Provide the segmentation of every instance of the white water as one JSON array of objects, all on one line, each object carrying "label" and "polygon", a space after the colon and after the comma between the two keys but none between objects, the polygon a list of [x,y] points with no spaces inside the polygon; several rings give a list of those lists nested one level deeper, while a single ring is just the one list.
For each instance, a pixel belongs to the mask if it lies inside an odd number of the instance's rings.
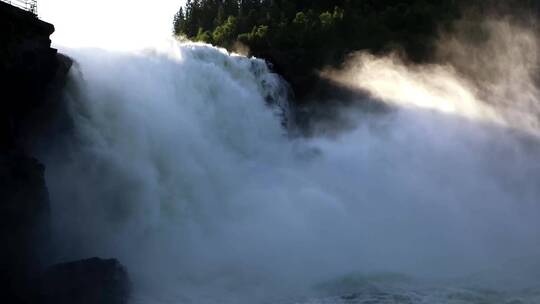
[{"label": "white water", "polygon": [[[56,260],[64,261],[92,256],[115,257],[127,266],[134,283],[134,303],[265,303],[322,293],[320,284],[350,273],[398,272],[431,281],[496,270],[501,281],[511,281],[519,289],[538,283],[507,261],[537,260],[540,252],[540,144],[534,128],[523,128],[477,97],[477,92],[455,73],[433,69],[415,75],[398,62],[384,63],[386,59],[367,58],[360,68],[379,63],[378,69],[399,77],[389,79],[361,68],[348,71],[359,77],[340,78],[389,102],[389,111],[366,114],[359,105],[343,109],[342,119],[355,127],[334,137],[292,138],[282,126],[282,110],[286,104],[286,92],[278,77],[268,71],[264,61],[229,55],[208,45],[171,43],[163,48],[135,53],[114,53],[97,49],[65,51],[77,61],[66,93],[74,128],[44,153],[53,209],[54,230],[59,247]],[[442,297],[430,294],[414,303],[474,303]],[[421,93],[422,104],[410,103]],[[368,82],[365,77],[372,75],[378,79]],[[536,105],[539,96],[531,89]],[[333,298],[318,301],[340,302]],[[388,88],[398,88],[386,95]]]}]

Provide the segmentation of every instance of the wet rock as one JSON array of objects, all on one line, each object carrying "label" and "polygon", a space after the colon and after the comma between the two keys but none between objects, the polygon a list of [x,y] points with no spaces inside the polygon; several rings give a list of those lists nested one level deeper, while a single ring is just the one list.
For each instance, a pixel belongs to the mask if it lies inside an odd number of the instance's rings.
[{"label": "wet rock", "polygon": [[130,286],[128,275],[124,267],[116,259],[106,259],[93,258],[85,260],[56,265],[46,271],[41,281],[40,296],[40,303],[47,304],[122,304],[128,303],[129,298]]},{"label": "wet rock", "polygon": [[28,285],[34,276],[40,273],[43,265],[42,259],[46,255],[48,242],[49,208],[49,199],[44,177],[44,167],[37,160],[18,153],[0,153],[0,242],[2,246],[0,253],[0,288],[4,300],[8,299],[6,303],[23,303],[29,301]]}]

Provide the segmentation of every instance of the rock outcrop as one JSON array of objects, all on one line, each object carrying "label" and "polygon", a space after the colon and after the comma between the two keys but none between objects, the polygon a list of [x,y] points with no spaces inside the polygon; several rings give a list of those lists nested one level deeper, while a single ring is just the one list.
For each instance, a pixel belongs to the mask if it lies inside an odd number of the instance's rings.
[{"label": "rock outcrop", "polygon": [[2,245],[0,252],[0,289],[4,303],[30,303],[30,284],[33,279],[43,268],[43,257],[47,255],[48,248],[49,200],[44,178],[44,167],[35,159],[15,153],[16,154],[0,154],[0,241]]},{"label": "rock outcrop", "polygon": [[30,121],[30,117],[35,118],[34,113],[46,107],[51,95],[61,88],[71,63],[63,57],[59,57],[56,49],[51,48],[50,36],[54,31],[54,25],[40,20],[31,13],[17,8],[0,1],[0,63],[0,150],[11,149],[21,145],[26,138],[26,130],[31,129],[35,121]]},{"label": "rock outcrop", "polygon": [[57,116],[61,116],[63,108],[61,95],[72,61],[52,48],[49,36],[54,32],[54,26],[38,19],[35,15],[0,1],[0,229],[0,294],[2,303],[17,304],[37,303],[50,304],[125,304],[128,300],[130,286],[126,270],[118,261],[95,258],[45,267],[46,260],[52,251],[49,234],[50,210],[49,198],[45,180],[45,167],[27,151],[39,137],[54,132],[53,124]]},{"label": "rock outcrop", "polygon": [[96,258],[56,265],[46,271],[41,280],[39,296],[39,303],[46,304],[128,304],[130,285],[126,270],[117,260],[111,259],[107,260]]},{"label": "rock outcrop", "polygon": [[51,47],[50,35],[54,32],[54,26],[39,19],[31,13],[22,10],[0,1],[0,196],[0,275],[0,292],[3,303],[35,303],[33,296],[35,289],[33,283],[44,268],[44,259],[48,253],[49,200],[44,175],[44,166],[37,160],[30,156],[26,148],[32,137],[31,133],[41,128],[48,117],[36,113],[51,113],[51,103],[56,93],[60,92],[70,66],[71,62],[58,55],[56,50]]}]

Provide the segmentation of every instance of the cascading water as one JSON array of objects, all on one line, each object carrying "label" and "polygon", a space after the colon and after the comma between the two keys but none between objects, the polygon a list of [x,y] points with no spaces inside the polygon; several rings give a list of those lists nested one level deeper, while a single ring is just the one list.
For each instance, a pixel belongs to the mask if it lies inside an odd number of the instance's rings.
[{"label": "cascading water", "polygon": [[[287,90],[279,77],[269,71],[264,61],[233,55],[207,45],[172,42],[164,48],[134,53],[115,53],[93,49],[64,51],[77,61],[66,92],[72,128],[42,152],[53,205],[54,234],[58,245],[57,260],[63,261],[92,256],[117,257],[128,267],[134,283],[134,303],[279,303],[300,302],[327,303],[378,300],[372,303],[506,303],[516,297],[525,303],[539,303],[538,290],[523,295],[521,289],[538,286],[538,259],[540,251],[540,142],[537,132],[498,118],[498,109],[478,100],[476,92],[456,78],[457,74],[437,69],[422,71],[423,79],[395,61],[364,56],[359,67],[350,71],[359,78],[347,77],[349,85],[358,86],[390,104],[384,112],[366,113],[356,104],[343,109],[342,119],[355,126],[334,137],[301,138],[289,136],[282,116],[287,114]],[[473,286],[492,286],[499,294],[457,288],[469,283]],[[331,298],[351,292],[361,292],[344,298]],[[387,273],[400,273],[417,278],[409,279]],[[451,286],[459,286],[451,290],[435,286]],[[539,95],[531,91],[537,105]]]}]

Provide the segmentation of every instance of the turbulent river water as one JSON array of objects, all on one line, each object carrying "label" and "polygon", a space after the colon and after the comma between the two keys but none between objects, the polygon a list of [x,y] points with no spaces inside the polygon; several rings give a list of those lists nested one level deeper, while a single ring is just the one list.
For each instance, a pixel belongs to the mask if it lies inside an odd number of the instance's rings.
[{"label": "turbulent river water", "polygon": [[[340,108],[333,124],[341,127],[328,133],[323,123],[309,137],[297,136],[286,84],[262,60],[233,55],[207,45],[172,41],[162,47],[136,52],[122,53],[93,49],[64,51],[76,61],[65,94],[70,122],[63,135],[40,151],[47,167],[58,261],[96,256],[117,258],[128,267],[134,285],[133,303],[307,303],[540,304],[540,139],[537,125],[539,98],[536,82],[537,60],[521,52],[505,52],[504,66],[473,84],[449,66],[407,66],[394,57],[377,58],[363,53],[353,58],[346,71],[326,71],[324,75],[367,94]],[[537,45],[526,35],[512,37],[512,44],[527,52]],[[364,105],[367,98],[384,105],[379,111],[366,111]]]}]

